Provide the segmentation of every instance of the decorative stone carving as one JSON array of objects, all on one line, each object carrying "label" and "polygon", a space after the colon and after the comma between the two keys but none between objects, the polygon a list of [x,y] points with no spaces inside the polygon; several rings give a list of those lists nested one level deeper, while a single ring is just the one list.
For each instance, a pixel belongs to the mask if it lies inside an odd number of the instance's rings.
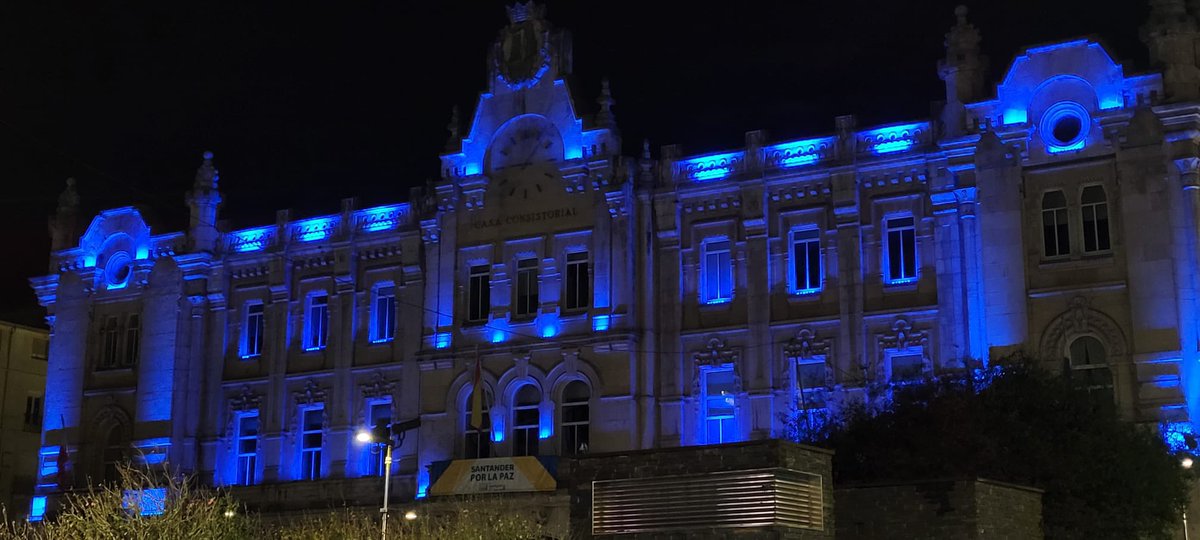
[{"label": "decorative stone carving", "polygon": [[797,332],[796,336],[785,345],[784,350],[785,354],[790,358],[810,359],[816,356],[822,356],[827,355],[830,349],[830,345],[827,339],[820,339],[816,338],[814,332],[808,328],[802,328]]},{"label": "decorative stone carving", "polygon": [[389,380],[385,378],[382,372],[376,371],[370,381],[360,385],[361,395],[367,399],[386,397],[391,396],[395,386],[395,381]]},{"label": "decorative stone carving", "polygon": [[231,411],[241,412],[244,411],[257,410],[261,404],[262,396],[254,391],[248,386],[243,386],[240,393],[229,401]]},{"label": "decorative stone carving", "polygon": [[323,387],[319,386],[314,380],[310,379],[305,382],[305,388],[301,391],[294,393],[294,395],[297,405],[311,405],[324,402],[327,395],[327,390]]},{"label": "decorative stone carving", "polygon": [[1111,358],[1120,358],[1126,355],[1126,343],[1124,335],[1118,324],[1105,314],[1092,308],[1088,299],[1078,295],[1070,300],[1069,307],[1047,326],[1040,343],[1039,351],[1043,359],[1048,360],[1063,358],[1071,341],[1083,335],[1094,335],[1103,342]]},{"label": "decorative stone carving", "polygon": [[913,329],[910,323],[906,320],[902,318],[897,318],[893,324],[890,333],[886,333],[879,336],[879,343],[882,349],[906,349],[913,346],[925,346],[928,342],[928,332]]},{"label": "decorative stone carving", "polygon": [[698,351],[693,354],[693,358],[697,368],[708,366],[718,366],[726,364],[737,364],[740,355],[739,351],[727,347],[724,341],[717,338],[713,338],[708,342],[706,350],[702,351]]}]

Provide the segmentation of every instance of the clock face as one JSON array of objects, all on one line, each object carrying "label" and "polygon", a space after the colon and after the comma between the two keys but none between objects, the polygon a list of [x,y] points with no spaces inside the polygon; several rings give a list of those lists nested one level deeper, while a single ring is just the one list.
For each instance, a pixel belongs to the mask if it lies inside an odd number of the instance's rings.
[{"label": "clock face", "polygon": [[555,127],[543,118],[534,116],[517,118],[492,140],[490,163],[493,170],[517,167],[528,167],[535,164],[559,161],[563,156],[563,146],[561,137]]},{"label": "clock face", "polygon": [[497,196],[507,199],[519,201],[534,200],[553,189],[561,189],[561,174],[553,164],[542,163],[534,165],[520,166],[497,173],[493,186],[493,191]]}]

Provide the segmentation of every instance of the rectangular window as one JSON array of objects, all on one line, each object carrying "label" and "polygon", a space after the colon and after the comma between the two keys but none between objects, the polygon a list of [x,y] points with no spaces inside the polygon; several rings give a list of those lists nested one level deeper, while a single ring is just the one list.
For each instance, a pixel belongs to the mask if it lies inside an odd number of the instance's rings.
[{"label": "rectangular window", "polygon": [[137,314],[133,314],[128,317],[127,326],[125,332],[125,345],[123,362],[122,363],[123,367],[130,367],[136,365],[140,352],[140,316]]},{"label": "rectangular window", "polygon": [[237,450],[237,470],[236,485],[252,485],[256,483],[256,466],[258,446],[259,418],[257,411],[238,414],[237,421],[236,446]]},{"label": "rectangular window", "polygon": [[822,287],[821,254],[820,249],[819,231],[815,229],[792,231],[791,258],[792,263],[791,274],[793,286],[792,292],[796,294],[805,294],[819,291]]},{"label": "rectangular window", "polygon": [[245,319],[244,333],[241,358],[248,358],[257,357],[261,355],[262,351],[265,317],[264,310],[264,305],[260,303],[247,304]]},{"label": "rectangular window", "polygon": [[564,308],[568,310],[583,309],[589,307],[590,285],[589,287],[588,269],[589,263],[588,252],[575,252],[566,254],[566,269],[564,299]]},{"label": "rectangular window", "polygon": [[306,324],[305,340],[304,349],[310,351],[325,349],[327,342],[328,318],[328,296],[323,294],[309,296]]},{"label": "rectangular window", "polygon": [[887,281],[892,284],[912,282],[917,278],[915,230],[915,219],[911,217],[890,218],[886,222],[886,237]]},{"label": "rectangular window", "polygon": [[321,479],[321,458],[323,442],[324,407],[302,408],[301,445],[301,465],[300,478],[304,480]]},{"label": "rectangular window", "polygon": [[561,418],[562,455],[568,456],[587,453],[589,442],[589,426],[590,422],[589,399],[589,391],[585,384],[579,381],[573,381],[567,385],[563,392]]},{"label": "rectangular window", "polygon": [[[368,402],[367,426],[371,428],[384,427],[389,430],[392,419],[392,403],[388,400],[381,401],[376,400]],[[365,450],[368,467],[367,474],[371,476],[383,476],[385,472],[385,453],[373,445],[369,445]]]},{"label": "rectangular window", "polygon": [[104,369],[109,369],[117,367],[119,355],[119,325],[116,317],[107,317],[102,330],[102,349],[101,354],[100,367]]},{"label": "rectangular window", "polygon": [[706,440],[708,444],[717,444],[737,440],[735,419],[736,405],[736,393],[735,380],[732,365],[702,371],[704,397]]},{"label": "rectangular window", "polygon": [[1107,251],[1111,248],[1109,232],[1109,225],[1105,192],[1101,186],[1089,186],[1083,190],[1081,202],[1081,210],[1083,219],[1084,247],[1085,252]]},{"label": "rectangular window", "polygon": [[467,320],[473,322],[486,321],[490,310],[490,268],[486,265],[477,265],[470,268],[468,288],[468,299]]},{"label": "rectangular window", "polygon": [[540,416],[538,405],[534,404],[514,404],[513,425],[513,456],[534,456],[538,454],[539,440],[539,420]]},{"label": "rectangular window", "polygon": [[1045,257],[1067,256],[1070,252],[1070,234],[1066,198],[1062,191],[1057,190],[1044,193],[1042,202],[1043,240]]},{"label": "rectangular window", "polygon": [[24,422],[26,427],[32,429],[40,429],[42,422],[43,396],[27,396],[24,417]]},{"label": "rectangular window", "polygon": [[537,314],[538,304],[538,260],[531,258],[517,261],[516,282],[516,294],[514,312],[516,316],[528,316]]},{"label": "rectangular window", "polygon": [[701,301],[708,304],[717,304],[731,301],[733,289],[733,273],[730,247],[730,242],[725,240],[707,241],[702,244],[701,275]]},{"label": "rectangular window", "polygon": [[370,329],[370,340],[374,343],[388,342],[394,339],[396,304],[394,285],[378,286],[373,293],[372,311]]},{"label": "rectangular window", "polygon": [[31,348],[31,356],[33,359],[44,360],[48,359],[48,339],[45,338],[36,337],[32,339]]},{"label": "rectangular window", "polygon": [[897,354],[890,357],[891,378],[892,382],[901,383],[918,381],[923,377],[924,365],[922,354]]}]

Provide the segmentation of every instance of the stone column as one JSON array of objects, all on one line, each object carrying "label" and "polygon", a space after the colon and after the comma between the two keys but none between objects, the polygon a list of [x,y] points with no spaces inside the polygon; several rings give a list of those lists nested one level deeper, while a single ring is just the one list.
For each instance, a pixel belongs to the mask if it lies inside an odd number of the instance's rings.
[{"label": "stone column", "polygon": [[976,183],[980,198],[977,207],[982,255],[983,294],[987,334],[986,341],[988,355],[992,360],[1016,350],[1025,345],[1028,335],[1027,281],[1025,275],[1026,262],[1023,235],[1024,225],[1021,170],[1018,159],[991,130],[983,134],[976,148]]}]

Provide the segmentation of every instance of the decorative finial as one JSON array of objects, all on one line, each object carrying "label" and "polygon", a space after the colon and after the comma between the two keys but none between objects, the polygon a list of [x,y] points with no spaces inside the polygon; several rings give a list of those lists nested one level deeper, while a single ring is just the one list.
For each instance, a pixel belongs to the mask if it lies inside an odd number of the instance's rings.
[{"label": "decorative finial", "polygon": [[644,138],[643,141],[642,158],[646,160],[651,160],[650,142],[648,138]]},{"label": "decorative finial", "polygon": [[615,126],[615,118],[611,109],[615,102],[611,95],[609,81],[606,76],[601,83],[602,87],[600,96],[597,98],[597,102],[600,106],[600,109],[596,116],[596,122],[598,126],[607,127]]},{"label": "decorative finial", "polygon": [[446,144],[446,152],[453,152],[457,151],[461,143],[459,107],[456,105],[452,107],[450,119],[446,127],[449,134]]},{"label": "decorative finial", "polygon": [[58,199],[58,210],[60,214],[65,210],[73,210],[79,206],[79,197],[76,188],[76,180],[72,177],[66,178],[66,187],[60,195]]},{"label": "decorative finial", "polygon": [[956,7],[954,12],[957,18],[958,24],[966,24],[966,15],[968,14],[968,10],[967,6],[961,4]]},{"label": "decorative finial", "polygon": [[210,150],[202,153],[203,160],[201,166],[197,169],[194,186],[196,190],[207,189],[214,190],[218,188],[219,174],[213,163],[213,154]]}]

